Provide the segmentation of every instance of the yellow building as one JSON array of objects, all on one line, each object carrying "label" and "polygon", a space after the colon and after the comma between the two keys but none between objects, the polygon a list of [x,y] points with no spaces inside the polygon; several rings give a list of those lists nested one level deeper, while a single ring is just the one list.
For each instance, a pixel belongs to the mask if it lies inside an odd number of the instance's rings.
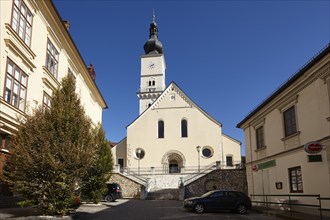
[{"label": "yellow building", "polygon": [[51,97],[54,90],[59,88],[61,79],[68,74],[73,74],[76,80],[76,89],[86,113],[91,119],[94,125],[102,122],[102,110],[108,107],[95,82],[95,72],[92,66],[86,67],[86,65],[69,33],[69,23],[62,20],[52,1],[50,0],[41,1],[37,0],[32,0],[26,1],[20,0],[8,1],[0,1],[0,28],[1,32],[0,47],[0,142],[1,154],[3,155],[9,152],[8,146],[10,138],[17,128],[18,123],[17,118],[25,115],[31,113],[34,108],[38,106],[49,106],[51,102]]},{"label": "yellow building", "polygon": [[[275,196],[289,194],[293,203],[319,205],[318,195],[322,197],[330,197],[330,72],[330,48],[329,44],[314,57],[276,91],[249,114],[236,126],[243,129],[246,149],[246,163],[249,194],[256,195],[272,195],[267,197],[254,195],[253,200],[279,202],[288,201],[288,196]],[[293,206],[293,209],[308,212],[318,212],[315,207]],[[330,208],[329,200],[321,200],[323,208]],[[306,195],[316,195],[310,197]]]}]

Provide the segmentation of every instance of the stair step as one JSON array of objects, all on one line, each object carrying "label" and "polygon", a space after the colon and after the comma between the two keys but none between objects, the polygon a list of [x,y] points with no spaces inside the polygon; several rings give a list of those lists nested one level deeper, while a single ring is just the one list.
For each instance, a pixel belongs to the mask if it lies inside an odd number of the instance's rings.
[{"label": "stair step", "polygon": [[179,189],[161,189],[155,190],[154,188],[154,190],[148,193],[147,200],[178,200],[179,198]]}]

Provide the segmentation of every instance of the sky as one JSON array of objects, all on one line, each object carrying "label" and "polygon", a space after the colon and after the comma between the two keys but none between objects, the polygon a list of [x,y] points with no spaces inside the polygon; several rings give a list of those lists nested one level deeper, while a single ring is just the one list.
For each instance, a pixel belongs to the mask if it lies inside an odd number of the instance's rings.
[{"label": "sky", "polygon": [[144,53],[143,46],[149,37],[149,27],[154,9],[158,28],[158,39],[162,42],[166,64],[166,86],[173,81],[198,105],[223,125],[222,132],[242,142],[241,153],[245,155],[244,133],[236,125],[264,100],[268,97],[324,47],[330,42],[330,0],[280,0],[276,1],[258,0],[232,0],[190,0],[135,1],[123,0],[53,0],[63,20],[70,20],[70,33],[86,64],[93,63],[96,73],[96,82],[108,106],[103,112],[103,126],[108,140],[118,142],[126,137],[126,127],[139,116],[139,102],[136,94],[140,85],[140,58]]}]

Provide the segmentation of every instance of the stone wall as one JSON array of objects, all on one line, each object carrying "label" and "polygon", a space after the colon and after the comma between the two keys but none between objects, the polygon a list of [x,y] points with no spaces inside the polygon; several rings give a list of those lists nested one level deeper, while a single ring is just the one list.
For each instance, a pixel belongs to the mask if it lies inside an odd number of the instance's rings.
[{"label": "stone wall", "polygon": [[241,191],[248,195],[247,183],[246,178],[246,170],[244,169],[227,170],[219,169],[220,170],[215,170],[211,172],[191,183],[185,186],[185,193],[184,197],[187,198],[195,196],[199,196],[209,191],[214,190],[232,190]]},{"label": "stone wall", "polygon": [[113,173],[108,182],[109,183],[117,183],[121,186],[122,190],[122,194],[123,198],[140,198],[141,194],[142,193],[140,192],[144,190],[144,186],[128,178],[123,175],[118,173]]}]

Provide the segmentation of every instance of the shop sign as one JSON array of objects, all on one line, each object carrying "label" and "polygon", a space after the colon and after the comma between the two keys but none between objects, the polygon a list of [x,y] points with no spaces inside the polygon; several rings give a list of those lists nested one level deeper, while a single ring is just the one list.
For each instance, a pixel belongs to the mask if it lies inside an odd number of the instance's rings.
[{"label": "shop sign", "polygon": [[322,150],[322,146],[319,142],[313,141],[314,142],[309,142],[304,145],[304,148],[305,152],[309,153],[310,154],[316,154],[321,152]]},{"label": "shop sign", "polygon": [[260,169],[264,169],[276,166],[276,160],[272,160],[262,163],[258,164],[258,168]]}]

